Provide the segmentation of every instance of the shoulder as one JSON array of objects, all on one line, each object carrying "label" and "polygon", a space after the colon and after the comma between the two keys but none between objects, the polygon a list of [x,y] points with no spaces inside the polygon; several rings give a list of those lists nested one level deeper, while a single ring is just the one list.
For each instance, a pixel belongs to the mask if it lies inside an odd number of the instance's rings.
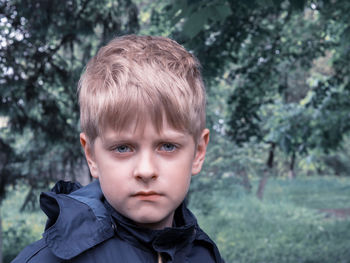
[{"label": "shoulder", "polygon": [[52,253],[57,257],[65,260],[69,260],[77,256],[110,238],[114,235],[114,231],[112,227],[110,215],[103,202],[103,196],[100,188],[98,182],[94,182],[82,188],[67,194],[56,191],[56,192],[43,193],[40,198],[41,208],[49,218],[43,236],[47,245]]},{"label": "shoulder", "polygon": [[85,251],[71,258],[60,258],[54,254],[50,247],[48,247],[43,239],[36,242],[30,245],[23,250],[11,263],[61,263],[65,262],[76,263],[88,263],[111,262],[115,263],[136,262],[149,262],[149,260],[153,254],[122,240],[116,236],[96,245]]},{"label": "shoulder", "polygon": [[13,263],[40,263],[38,262],[52,263],[61,262],[61,260],[54,256],[48,248],[43,238],[40,240],[26,247],[12,262]]},{"label": "shoulder", "polygon": [[28,262],[32,263],[37,262],[53,263],[71,259],[92,248],[110,238],[115,234],[110,222],[112,220],[103,204],[103,197],[98,183],[92,183],[84,188],[75,189],[73,184],[69,184],[65,182],[58,182],[52,192],[42,193],[40,197],[40,205],[42,209],[48,217],[43,239],[31,244],[22,251],[13,262],[18,263]]}]

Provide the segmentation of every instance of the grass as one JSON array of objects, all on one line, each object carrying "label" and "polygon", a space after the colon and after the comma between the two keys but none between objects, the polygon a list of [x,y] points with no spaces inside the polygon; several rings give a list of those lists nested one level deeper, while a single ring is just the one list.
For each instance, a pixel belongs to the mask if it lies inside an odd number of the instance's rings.
[{"label": "grass", "polygon": [[342,177],[304,177],[302,178],[297,178],[297,180],[279,179],[270,180],[266,187],[265,199],[270,202],[283,200],[283,202],[293,203],[297,206],[315,209],[340,208],[350,208],[350,178]]},{"label": "grass", "polygon": [[[240,187],[226,183],[222,189],[215,192],[206,192],[204,198],[202,193],[194,193],[191,197],[191,206],[198,218],[200,224],[217,243],[220,250],[227,263],[232,262],[256,263],[271,262],[303,262],[307,263],[334,262],[340,263],[350,262],[350,219],[341,219],[321,213],[318,209],[333,208],[350,208],[350,178],[322,177],[310,177],[308,178],[298,178],[293,181],[282,179],[270,179],[266,187],[263,201],[259,201],[253,194],[245,194]],[[253,181],[255,189],[259,181]],[[210,207],[211,211],[202,209]]]}]

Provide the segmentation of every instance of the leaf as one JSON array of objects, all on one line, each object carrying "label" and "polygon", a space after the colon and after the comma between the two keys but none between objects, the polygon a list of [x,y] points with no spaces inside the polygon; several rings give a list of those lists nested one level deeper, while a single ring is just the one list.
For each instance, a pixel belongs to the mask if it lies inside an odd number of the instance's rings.
[{"label": "leaf", "polygon": [[228,16],[232,14],[232,11],[229,5],[227,4],[221,4],[219,5],[213,6],[213,8],[212,9],[215,16],[216,17],[212,17],[213,20],[220,21],[224,21]]},{"label": "leaf", "polygon": [[344,50],[347,51],[350,46],[350,26],[348,26],[343,32],[340,39],[340,42]]},{"label": "leaf", "polygon": [[301,10],[299,11],[303,10],[306,3],[306,0],[291,0],[293,1],[289,1],[291,2],[291,7],[292,5],[293,9],[297,10]]},{"label": "leaf", "polygon": [[284,153],[288,154],[290,152],[291,148],[291,143],[287,136],[283,136],[280,142],[279,141],[280,147]]},{"label": "leaf", "polygon": [[172,27],[173,26],[180,21],[180,19],[186,16],[186,10],[188,10],[187,0],[179,0],[177,1],[172,1],[172,5],[170,5],[166,8],[170,8],[169,9],[166,13],[167,16],[171,18]]},{"label": "leaf", "polygon": [[209,7],[205,7],[194,13],[187,19],[183,27],[183,32],[187,37],[192,38],[198,34],[204,27],[204,26],[207,22],[211,12]]}]

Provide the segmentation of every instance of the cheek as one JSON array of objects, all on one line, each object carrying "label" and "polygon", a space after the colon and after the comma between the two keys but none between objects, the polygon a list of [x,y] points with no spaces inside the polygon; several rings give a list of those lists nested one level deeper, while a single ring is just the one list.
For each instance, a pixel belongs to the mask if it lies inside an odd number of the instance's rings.
[{"label": "cheek", "polygon": [[103,177],[100,177],[101,188],[104,195],[107,200],[112,206],[113,207],[120,212],[126,209],[127,203],[127,199],[129,191],[128,192],[127,186],[123,181],[113,178],[112,180],[106,179],[106,177],[101,176]]},{"label": "cheek", "polygon": [[165,172],[170,176],[166,176],[167,183],[170,187],[170,191],[171,191],[180,196],[186,195],[189,187],[190,186],[191,176],[191,163],[187,161],[186,163],[182,162],[181,164],[177,164],[173,166],[168,166]]},{"label": "cheek", "polygon": [[128,168],[129,166],[125,164],[122,165],[114,160],[109,160],[107,158],[100,163],[98,173],[99,171],[99,178],[101,186],[103,192],[106,197],[115,201],[118,199],[122,199],[124,194],[128,191],[127,177],[129,173]]},{"label": "cheek", "polygon": [[180,158],[169,160],[163,161],[161,160],[157,163],[161,164],[162,173],[178,174],[179,177],[182,177],[186,175],[191,174],[192,166],[192,156],[188,155],[185,155]]},{"label": "cheek", "polygon": [[100,176],[105,178],[105,180],[117,180],[115,181],[121,180],[121,176],[125,175],[130,170],[132,165],[130,161],[125,160],[121,161],[117,159],[110,154],[104,154],[99,156],[98,161],[98,171]]}]

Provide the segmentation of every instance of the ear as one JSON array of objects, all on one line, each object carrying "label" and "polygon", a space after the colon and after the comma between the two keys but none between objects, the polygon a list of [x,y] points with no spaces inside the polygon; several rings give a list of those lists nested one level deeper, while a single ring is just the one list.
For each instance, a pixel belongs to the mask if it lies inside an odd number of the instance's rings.
[{"label": "ear", "polygon": [[88,138],[85,133],[80,133],[80,142],[84,150],[86,159],[90,170],[92,177],[97,178],[98,178],[98,170],[96,162],[94,156],[93,150],[91,146],[91,144]]},{"label": "ear", "polygon": [[207,146],[209,142],[209,136],[210,132],[208,129],[204,129],[201,134],[196,147],[196,151],[194,160],[192,166],[192,175],[198,174],[201,170],[205,157]]}]

